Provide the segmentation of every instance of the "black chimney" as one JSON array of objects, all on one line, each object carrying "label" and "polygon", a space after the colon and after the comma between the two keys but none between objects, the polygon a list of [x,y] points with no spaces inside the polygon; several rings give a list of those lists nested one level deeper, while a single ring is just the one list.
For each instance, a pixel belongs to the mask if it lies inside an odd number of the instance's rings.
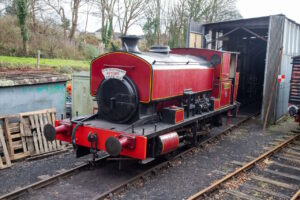
[{"label": "black chimney", "polygon": [[140,52],[138,48],[138,42],[140,38],[141,40],[141,37],[134,35],[129,35],[125,36],[122,36],[120,37],[122,41],[122,46],[121,50],[124,51],[136,53],[139,53]]}]

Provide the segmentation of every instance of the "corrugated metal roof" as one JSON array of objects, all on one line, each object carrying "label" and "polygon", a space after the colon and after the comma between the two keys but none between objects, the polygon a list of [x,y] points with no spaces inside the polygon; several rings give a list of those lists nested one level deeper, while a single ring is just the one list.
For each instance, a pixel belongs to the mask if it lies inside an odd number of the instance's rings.
[{"label": "corrugated metal roof", "polygon": [[[248,21],[252,20],[250,21],[255,21],[268,18],[271,16],[260,16],[262,17],[248,18],[244,18],[240,19],[232,20],[217,22],[202,24],[205,25],[215,25],[223,23],[232,23],[244,21],[246,20]],[[281,15],[280,13],[279,15]]]},{"label": "corrugated metal roof", "polygon": [[244,18],[235,20],[231,20],[218,22],[208,23],[202,25],[212,25],[224,23],[228,23],[241,22],[246,20],[247,21],[251,21],[249,20],[253,21],[251,20],[255,21],[268,18],[272,16],[282,16],[289,20],[290,21],[296,24],[300,25],[299,23],[287,17],[286,15],[282,14],[278,14],[274,15],[271,15],[258,17],[250,18]]}]

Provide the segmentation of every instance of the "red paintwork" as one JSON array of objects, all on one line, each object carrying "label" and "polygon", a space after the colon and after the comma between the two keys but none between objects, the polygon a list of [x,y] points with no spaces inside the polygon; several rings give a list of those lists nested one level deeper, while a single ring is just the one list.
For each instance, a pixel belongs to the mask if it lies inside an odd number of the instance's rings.
[{"label": "red paintwork", "polygon": [[[211,96],[215,98],[214,109],[216,110],[226,106],[236,101],[239,73],[236,73],[234,89],[232,92],[232,81],[229,77],[230,63],[231,54],[228,52],[222,52],[213,50],[181,48],[182,49],[172,49],[172,53],[177,54],[198,56],[205,57],[208,61],[214,55],[219,55],[221,58],[221,63],[212,68],[204,67],[194,67],[186,65],[178,66],[167,66],[163,68],[155,65],[153,66],[149,63],[137,55],[124,52],[114,52],[103,55],[92,61],[91,68],[91,95],[96,96],[98,88],[104,78],[101,71],[105,68],[118,68],[126,71],[126,75],[135,83],[139,93],[140,102],[145,103],[149,103],[153,100],[164,100],[168,98],[183,95],[184,89],[190,89],[194,92],[211,91]],[[143,136],[118,132],[90,126],[88,125],[78,127],[75,137],[75,144],[90,148],[90,143],[88,140],[88,133],[96,133],[98,137],[98,150],[105,151],[105,142],[110,136],[118,138],[122,146],[121,155],[130,157],[142,160],[146,160],[147,142],[147,138]],[[162,154],[175,150],[179,144],[179,138],[176,132],[159,135],[163,145]],[[71,134],[62,127],[59,127],[57,133],[57,139],[71,143]],[[158,101],[156,108],[158,112],[161,108],[179,104],[178,98],[163,101]],[[176,113],[175,120],[176,124],[184,120],[184,110],[181,110]],[[56,127],[60,125],[61,121],[56,121],[55,124]],[[132,146],[132,138],[135,138],[135,142]],[[233,99],[231,93],[234,92]]]},{"label": "red paintwork", "polygon": [[222,67],[221,71],[222,75],[222,80],[230,78],[229,77],[229,72],[230,60],[231,54],[229,53],[224,53],[226,52],[222,53]]},{"label": "red paintwork", "polygon": [[[203,49],[191,48],[175,48],[173,49],[172,49],[171,53],[183,55],[190,55],[199,57],[203,57],[207,60],[210,60],[213,55],[218,55],[221,57],[223,53],[224,52],[207,49]],[[221,64],[219,64],[214,66],[215,70],[214,76],[214,80],[220,78],[221,70]]]},{"label": "red paintwork", "polygon": [[162,150],[161,154],[165,154],[174,150],[179,146],[179,137],[177,133],[175,132],[170,132],[172,133],[168,133],[160,136],[159,137],[162,143]]},{"label": "red paintwork", "polygon": [[[213,97],[220,100],[219,106],[216,100],[214,106],[217,108],[221,108],[231,103],[231,89],[232,81],[229,77],[230,64],[231,54],[230,52],[225,52],[206,49],[186,48],[174,48],[176,49],[172,49],[171,53],[188,55],[199,56],[206,58],[208,60],[210,60],[213,55],[219,55],[221,58],[221,63],[217,65],[214,66],[214,76],[213,87],[211,95]],[[235,83],[235,90],[237,90],[238,84],[238,79]],[[230,88],[224,89],[224,84],[226,85],[230,84]],[[235,68],[236,70],[236,66],[234,66]],[[236,96],[235,99],[236,101]]]},{"label": "red paintwork", "polygon": [[63,124],[58,125],[60,126],[55,127],[55,129],[56,133],[63,134],[69,134],[71,130],[71,125],[70,123],[66,124],[67,123]]},{"label": "red paintwork", "polygon": [[215,99],[214,102],[214,110],[216,110],[220,108],[220,99]]},{"label": "red paintwork", "polygon": [[131,78],[136,85],[139,93],[139,97],[141,102],[150,102],[151,78],[151,72],[152,70],[151,65],[141,58],[132,54],[124,52],[111,52],[113,53],[108,53],[101,56],[92,61],[91,66],[91,95],[96,96],[99,85],[104,78],[102,73],[102,69],[107,68],[118,68],[126,71],[126,75]]},{"label": "red paintwork", "polygon": [[58,127],[62,125],[61,124],[65,123],[65,121],[57,120],[55,120],[55,125],[56,135],[56,139],[59,140],[64,141],[70,143],[71,143],[71,129],[67,129],[69,130],[67,132],[63,131],[60,131]]},{"label": "red paintwork", "polygon": [[[135,55],[124,52],[112,52],[99,57],[91,62],[91,95],[96,96],[97,90],[104,77],[102,73],[102,69],[107,68],[118,68],[126,71],[126,75],[131,78],[136,85],[139,92],[139,97],[141,102],[148,103],[152,100],[158,100],[183,95],[184,89],[191,89],[196,92],[208,91],[212,90],[212,86],[214,73],[214,69],[207,67],[192,69],[188,69],[186,65],[182,66],[175,70],[167,66],[162,69],[153,68],[150,63]],[[198,84],[200,79],[203,84]],[[150,93],[152,87],[152,93]]]},{"label": "red paintwork", "polygon": [[[75,141],[76,145],[78,145],[90,148],[91,144],[88,140],[88,135],[91,131],[91,133],[96,133],[98,138],[98,150],[106,151],[105,150],[105,143],[107,139],[111,136],[118,138],[120,138],[120,135],[123,135],[124,133],[117,132],[89,126],[80,126],[77,130],[75,136]],[[126,156],[142,160],[146,159],[147,138],[143,136],[139,136],[132,134],[125,134],[126,136],[135,137],[136,141],[136,145],[134,149],[133,150],[125,148],[122,148],[120,155]],[[69,135],[57,133],[56,138],[57,139],[63,141],[65,141],[71,143],[71,135]],[[56,120],[55,124],[58,125],[59,121]],[[76,127],[74,123],[73,128]]]},{"label": "red paintwork", "polygon": [[235,82],[234,91],[233,102],[236,102],[237,98],[238,89],[239,81],[239,73],[237,72],[235,76]]},{"label": "red paintwork", "polygon": [[220,107],[224,107],[230,104],[231,96],[231,80],[226,80],[228,81],[222,81],[221,84],[221,94],[220,103]]},{"label": "red paintwork", "polygon": [[120,135],[118,139],[122,147],[122,149],[126,149],[126,148],[131,150],[135,149],[135,145],[136,145],[135,141],[135,137],[131,137],[133,136],[127,134],[125,135],[121,134],[123,135]]},{"label": "red paintwork", "polygon": [[177,111],[176,110],[175,119],[175,124],[182,122],[184,119],[184,109],[182,109]]},{"label": "red paintwork", "polygon": [[[166,99],[167,98],[183,95],[185,89],[192,89],[192,91],[197,92],[209,91],[212,90],[213,77],[214,73],[214,69],[212,68],[203,67],[203,69],[184,69],[176,70],[172,69],[166,70],[156,70],[154,67],[153,74],[153,83],[152,96],[152,100]],[[199,84],[199,80],[201,80],[201,84]]]}]

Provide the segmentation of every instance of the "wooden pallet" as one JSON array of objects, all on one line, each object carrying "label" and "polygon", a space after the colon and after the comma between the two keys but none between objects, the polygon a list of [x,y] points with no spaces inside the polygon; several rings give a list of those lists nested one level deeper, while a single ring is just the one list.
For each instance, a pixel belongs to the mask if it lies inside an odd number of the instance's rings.
[{"label": "wooden pallet", "polygon": [[54,125],[55,121],[56,109],[46,109],[44,110],[36,111],[4,116],[0,116],[0,169],[6,168],[11,166],[11,161],[13,161],[30,156],[35,156],[37,155],[58,152],[65,149],[65,145],[62,145],[60,141],[55,141],[57,140],[51,142],[47,141],[44,135],[44,125],[49,123]]},{"label": "wooden pallet", "polygon": [[43,129],[45,125],[49,123],[53,125],[54,125],[55,120],[55,116],[56,110],[54,109],[47,109],[39,111],[23,113],[20,114],[21,120],[21,128],[24,133],[26,139],[26,143],[31,155],[34,155],[46,153],[63,149],[63,146],[62,146],[60,141],[56,141],[56,140],[51,142],[47,141],[44,135]]},{"label": "wooden pallet", "polygon": [[24,136],[21,132],[20,122],[20,118],[18,117],[5,117],[4,119],[3,117],[4,127],[4,132],[6,137],[8,149],[10,157],[11,160],[15,160],[23,158],[29,156],[29,152],[27,150],[26,144]]},{"label": "wooden pallet", "polygon": [[11,166],[11,162],[9,154],[5,140],[3,132],[3,129],[1,125],[0,126],[0,169],[3,169]]}]

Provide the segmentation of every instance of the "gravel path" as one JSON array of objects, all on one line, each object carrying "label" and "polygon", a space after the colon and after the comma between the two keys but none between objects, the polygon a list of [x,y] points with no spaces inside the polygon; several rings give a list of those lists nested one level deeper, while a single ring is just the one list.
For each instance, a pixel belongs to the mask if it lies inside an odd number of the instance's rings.
[{"label": "gravel path", "polygon": [[[228,163],[233,160],[245,161],[246,155],[250,155],[254,156],[261,152],[264,144],[269,142],[273,137],[281,134],[281,131],[276,126],[273,131],[262,133],[261,128],[257,119],[253,119],[246,123],[228,136],[223,137],[214,144],[207,145],[205,148],[196,153],[194,153],[175,163],[175,166],[163,171],[145,183],[144,187],[132,188],[120,196],[121,199],[183,199],[191,194],[208,185],[212,181],[219,178],[223,175],[216,172],[217,170],[224,171],[229,170]],[[91,199],[97,194],[104,192],[109,189],[147,169],[152,165],[143,166],[134,164],[119,171],[117,163],[108,162],[104,166],[98,167],[92,170],[87,170],[62,180],[57,183],[33,192],[29,195],[21,197],[25,199],[69,199],[73,198],[80,199]],[[79,159],[76,159],[74,154],[70,152],[35,161],[15,163],[12,168],[0,171],[0,178],[6,182],[0,186],[0,195],[40,180],[44,176],[51,176],[59,173],[60,170],[69,169],[76,166],[89,159],[91,156],[86,156]],[[240,120],[248,116],[241,111],[238,117],[229,121],[230,124],[215,128],[211,131],[211,135],[216,134]],[[223,119],[224,123],[227,120]]]},{"label": "gravel path", "polygon": [[[118,169],[118,163],[112,162],[113,163],[108,163],[103,166],[90,170],[80,172],[80,173],[64,179],[55,184],[48,186],[47,187],[33,192],[29,195],[22,197],[25,199],[69,199],[73,198],[80,199],[89,199],[93,198],[97,194],[104,192],[113,187],[116,186],[122,182],[129,179],[146,170],[155,163],[151,163],[148,165],[141,165],[133,164],[128,167],[123,168],[120,172]],[[244,115],[231,120],[229,125],[225,125],[221,127],[212,130],[212,134],[215,134],[243,119],[248,116]],[[224,122],[226,121],[224,118]]]},{"label": "gravel path", "polygon": [[262,132],[261,126],[259,120],[255,119],[252,119],[228,135],[223,137],[215,143],[207,145],[206,147],[201,149],[199,152],[193,153],[181,160],[175,162],[173,167],[163,171],[158,175],[143,184],[143,187],[132,188],[123,193],[118,196],[118,199],[185,199],[191,195],[210,185],[214,181],[219,179],[224,176],[220,171],[225,172],[233,171],[236,166],[231,163],[233,160],[243,162],[249,161],[250,160],[248,156],[256,157],[264,152],[263,147],[276,138],[281,137],[286,132],[296,127],[296,124],[289,120],[280,125],[271,127],[268,131]]},{"label": "gravel path", "polygon": [[0,170],[0,174],[1,180],[6,180],[1,182],[0,191],[0,195],[7,193],[14,190],[25,186],[38,181],[42,178],[47,176],[51,176],[59,173],[59,170],[64,170],[70,169],[80,164],[84,161],[90,157],[83,157],[77,160],[72,152],[69,152],[58,155],[57,155],[42,159],[28,162],[24,161],[14,163],[12,167],[2,170]]},{"label": "gravel path", "polygon": [[[149,168],[151,165],[142,166],[140,165],[134,165],[119,171],[118,168],[118,163],[109,163],[107,166],[97,167],[93,170],[84,171],[79,174],[74,175],[55,184],[34,192],[29,196],[24,196],[24,198],[39,199],[37,198],[50,199],[69,199],[70,197],[79,198],[90,198],[97,193],[103,192],[112,187],[117,185],[123,181],[136,175],[140,172]],[[0,170],[0,176],[6,183],[0,186],[0,194],[4,194],[40,180],[45,177],[54,175],[60,173],[60,171],[69,169],[84,162],[90,158],[90,155],[76,160],[74,153],[70,152],[43,159],[29,162],[24,161],[15,163],[13,167],[5,170]],[[212,129],[212,134],[215,134],[225,129],[228,125]],[[230,123],[233,124],[247,116],[245,115],[241,115],[235,119],[231,119]]]}]

